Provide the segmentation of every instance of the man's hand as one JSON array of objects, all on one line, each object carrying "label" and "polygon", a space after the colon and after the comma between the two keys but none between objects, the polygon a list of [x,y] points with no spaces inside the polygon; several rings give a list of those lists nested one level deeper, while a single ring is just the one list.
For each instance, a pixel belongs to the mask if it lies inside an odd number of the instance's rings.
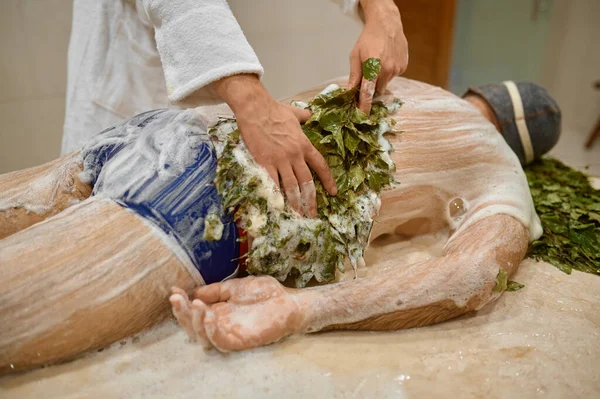
[{"label": "man's hand", "polygon": [[222,352],[234,351],[248,349],[275,342],[293,333],[302,331],[306,315],[311,314],[310,308],[297,299],[299,291],[286,288],[271,276],[249,277],[229,280],[195,289],[193,303],[184,291],[174,287],[170,299],[173,311],[181,327],[185,330],[192,341],[198,341],[206,348],[213,347]]},{"label": "man's hand", "polygon": [[256,76],[243,74],[223,78],[213,84],[218,93],[227,103],[235,114],[242,137],[250,153],[258,163],[265,168],[278,186],[280,180],[289,205],[302,215],[313,217],[317,216],[316,191],[309,166],[315,171],[326,189],[332,196],[338,193],[333,177],[325,160],[304,134],[299,123],[311,117],[309,111],[282,104],[272,98]]},{"label": "man's hand", "polygon": [[[393,77],[401,74],[406,70],[408,62],[408,44],[404,33],[399,11],[392,0],[359,0],[365,14],[365,26],[350,55],[350,66],[349,87],[357,87],[360,83],[359,108],[369,115],[374,92],[383,93]],[[370,58],[381,59],[381,71],[376,79],[370,81],[364,78],[362,72],[362,63]]]}]

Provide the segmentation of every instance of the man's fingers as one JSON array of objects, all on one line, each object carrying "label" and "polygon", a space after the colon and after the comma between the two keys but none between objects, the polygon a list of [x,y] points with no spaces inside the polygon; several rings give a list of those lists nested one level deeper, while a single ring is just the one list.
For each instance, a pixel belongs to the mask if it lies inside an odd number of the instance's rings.
[{"label": "man's fingers", "polygon": [[363,78],[360,89],[359,100],[359,109],[368,115],[370,114],[371,106],[375,90],[377,79],[370,81]]},{"label": "man's fingers", "polygon": [[358,86],[362,77],[362,65],[359,54],[358,52],[352,51],[350,55],[350,71],[348,84],[348,88],[353,88]]},{"label": "man's fingers", "polygon": [[329,167],[327,163],[321,154],[315,148],[311,146],[311,148],[305,156],[305,158],[308,164],[317,175],[321,181],[324,187],[330,195],[336,195],[338,191],[335,181]]},{"label": "man's fingers", "polygon": [[317,217],[316,193],[314,189],[314,183],[312,179],[312,174],[308,166],[304,161],[293,165],[295,175],[299,184],[301,193],[301,202],[304,215],[308,217]]},{"label": "man's fingers", "polygon": [[301,215],[304,215],[302,204],[301,195],[297,179],[293,169],[292,169],[291,165],[282,165],[279,169],[279,173],[281,177],[283,188],[284,186],[284,192],[289,206]]},{"label": "man's fingers", "polygon": [[187,294],[185,297],[178,293],[177,293],[170,296],[169,300],[172,305],[172,310],[174,315],[177,320],[179,325],[183,328],[191,341],[196,341],[196,334],[192,326],[191,313],[188,305]]},{"label": "man's fingers", "polygon": [[303,123],[310,118],[311,114],[311,113],[308,109],[304,109],[296,107],[290,105],[286,105],[292,112],[296,117],[300,123]]},{"label": "man's fingers", "polygon": [[219,302],[224,302],[228,301],[231,296],[231,290],[230,292],[228,281],[220,283],[214,283],[207,286],[200,287],[194,290],[193,297],[202,301],[207,304],[213,304]]},{"label": "man's fingers", "polygon": [[197,335],[198,339],[204,348],[207,349],[211,348],[212,346],[206,335],[204,324],[204,318],[206,313],[207,307],[200,299],[196,299],[191,303],[192,322],[192,326]]},{"label": "man's fingers", "polygon": [[182,297],[189,298],[188,294],[182,289],[178,287],[174,286],[171,288],[172,294],[180,294]]}]

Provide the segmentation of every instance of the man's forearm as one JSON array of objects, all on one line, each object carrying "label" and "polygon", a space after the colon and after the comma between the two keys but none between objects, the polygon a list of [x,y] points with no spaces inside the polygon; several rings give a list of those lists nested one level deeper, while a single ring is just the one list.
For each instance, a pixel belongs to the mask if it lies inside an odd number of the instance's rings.
[{"label": "man's forearm", "polygon": [[[298,300],[301,308],[306,313],[302,328],[303,332],[316,332],[332,325],[348,324],[358,322],[379,315],[414,306],[422,299],[415,291],[413,284],[417,281],[421,284],[427,279],[430,286],[435,286],[444,282],[447,276],[441,271],[435,274],[422,272],[420,263],[401,268],[395,267],[390,263],[388,270],[376,276],[366,279],[358,279],[327,286],[304,289],[298,292]],[[444,258],[428,261],[428,263],[445,262]]]}]

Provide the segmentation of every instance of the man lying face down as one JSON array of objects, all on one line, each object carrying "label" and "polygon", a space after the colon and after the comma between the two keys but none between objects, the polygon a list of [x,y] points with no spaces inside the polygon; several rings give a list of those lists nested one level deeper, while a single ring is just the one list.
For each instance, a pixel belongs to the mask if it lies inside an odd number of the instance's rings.
[{"label": "man lying face down", "polygon": [[[372,239],[390,233],[405,237],[448,229],[449,237],[442,257],[410,265],[396,265],[393,259],[383,260],[380,274],[367,278],[299,290],[287,288],[270,276],[230,279],[244,250],[237,239],[240,233],[235,223],[225,221],[222,240],[207,242],[201,233],[205,217],[220,201],[213,183],[217,159],[207,133],[207,121],[215,116],[193,110],[179,111],[166,110],[146,112],[100,133],[81,151],[40,167],[0,176],[0,260],[3,290],[0,294],[0,319],[5,327],[0,334],[0,371],[12,371],[68,359],[84,351],[102,347],[153,325],[169,315],[168,295],[177,320],[192,338],[222,351],[239,350],[268,344],[296,332],[310,332],[336,328],[382,330],[420,326],[446,320],[482,306],[502,294],[494,290],[498,276],[512,274],[524,256],[529,240],[541,233],[519,159],[528,162],[548,151],[559,137],[560,114],[554,101],[539,86],[509,83],[473,89],[463,101],[436,87],[396,77],[387,88],[406,103],[395,117],[404,133],[390,138],[398,183],[381,193],[382,208],[372,231]],[[305,101],[317,92],[297,96]]]}]

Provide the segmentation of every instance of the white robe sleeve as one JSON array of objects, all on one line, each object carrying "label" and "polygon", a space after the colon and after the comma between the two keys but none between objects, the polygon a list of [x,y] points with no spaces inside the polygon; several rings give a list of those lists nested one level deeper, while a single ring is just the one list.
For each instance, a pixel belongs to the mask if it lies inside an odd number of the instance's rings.
[{"label": "white robe sleeve", "polygon": [[[164,72],[169,100],[174,103],[180,102],[192,94],[195,101],[210,103],[218,101],[219,96],[209,84],[224,77],[242,73],[250,73],[262,76],[264,71],[254,51],[248,42],[225,0],[137,0],[138,14],[146,14],[148,22],[154,27],[156,41]],[[138,9],[142,4],[143,10]]]},{"label": "white robe sleeve", "polygon": [[334,2],[338,4],[342,10],[343,13],[347,15],[357,19],[360,17],[359,10],[359,6],[360,0],[331,0]]}]

